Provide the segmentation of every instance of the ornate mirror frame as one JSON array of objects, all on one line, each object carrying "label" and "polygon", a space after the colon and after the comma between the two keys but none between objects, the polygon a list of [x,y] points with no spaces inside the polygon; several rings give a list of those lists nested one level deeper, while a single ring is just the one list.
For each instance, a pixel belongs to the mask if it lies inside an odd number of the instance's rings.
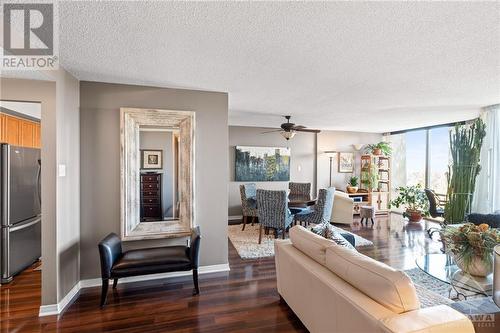
[{"label": "ornate mirror frame", "polygon": [[[121,180],[121,237],[123,241],[150,239],[182,237],[190,235],[191,229],[194,224],[194,139],[195,113],[191,111],[179,111],[155,109],[127,108],[120,108],[121,162],[120,172]],[[171,221],[145,222],[140,222],[140,164],[139,141],[139,130],[140,126],[171,128],[179,129],[180,142],[179,147],[179,219]]]}]

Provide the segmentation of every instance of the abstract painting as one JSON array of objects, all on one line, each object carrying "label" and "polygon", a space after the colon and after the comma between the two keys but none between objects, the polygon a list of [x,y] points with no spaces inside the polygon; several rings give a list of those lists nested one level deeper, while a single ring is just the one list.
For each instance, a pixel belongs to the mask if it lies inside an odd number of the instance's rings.
[{"label": "abstract painting", "polygon": [[262,147],[240,146],[236,146],[235,157],[235,181],[290,181],[290,149],[282,147]]}]

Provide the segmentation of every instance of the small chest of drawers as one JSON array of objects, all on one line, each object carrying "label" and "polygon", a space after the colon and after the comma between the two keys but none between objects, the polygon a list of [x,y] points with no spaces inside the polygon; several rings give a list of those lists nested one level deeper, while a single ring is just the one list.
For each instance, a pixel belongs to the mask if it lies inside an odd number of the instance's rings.
[{"label": "small chest of drawers", "polygon": [[141,200],[141,207],[140,211],[141,217],[141,221],[158,221],[163,219],[162,213],[161,200],[161,193],[162,191],[161,186],[162,182],[160,173],[146,173],[140,175],[140,182],[141,186],[140,190]]}]

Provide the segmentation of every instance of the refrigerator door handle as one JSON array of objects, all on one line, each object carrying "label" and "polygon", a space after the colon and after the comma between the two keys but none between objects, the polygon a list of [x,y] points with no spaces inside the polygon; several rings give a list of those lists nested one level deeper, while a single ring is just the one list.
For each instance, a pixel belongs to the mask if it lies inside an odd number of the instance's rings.
[{"label": "refrigerator door handle", "polygon": [[41,220],[39,217],[31,222],[17,226],[9,228],[9,232],[13,232],[25,229],[26,228],[30,227],[40,222]]},{"label": "refrigerator door handle", "polygon": [[37,191],[39,204],[41,205],[41,159],[38,159],[38,167],[39,165],[37,176]]}]

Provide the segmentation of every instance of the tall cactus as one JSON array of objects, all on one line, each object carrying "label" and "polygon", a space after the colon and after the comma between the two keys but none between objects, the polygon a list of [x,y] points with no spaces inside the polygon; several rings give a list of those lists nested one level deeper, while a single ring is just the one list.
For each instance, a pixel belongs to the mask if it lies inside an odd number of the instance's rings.
[{"label": "tall cactus", "polygon": [[462,126],[457,124],[454,129],[450,133],[450,146],[452,162],[449,166],[447,175],[448,187],[447,193],[448,201],[445,207],[445,223],[450,224],[463,223],[467,214],[470,213],[471,205],[477,177],[481,169],[480,162],[480,153],[483,141],[486,134],[484,122],[479,118],[471,125]]}]

